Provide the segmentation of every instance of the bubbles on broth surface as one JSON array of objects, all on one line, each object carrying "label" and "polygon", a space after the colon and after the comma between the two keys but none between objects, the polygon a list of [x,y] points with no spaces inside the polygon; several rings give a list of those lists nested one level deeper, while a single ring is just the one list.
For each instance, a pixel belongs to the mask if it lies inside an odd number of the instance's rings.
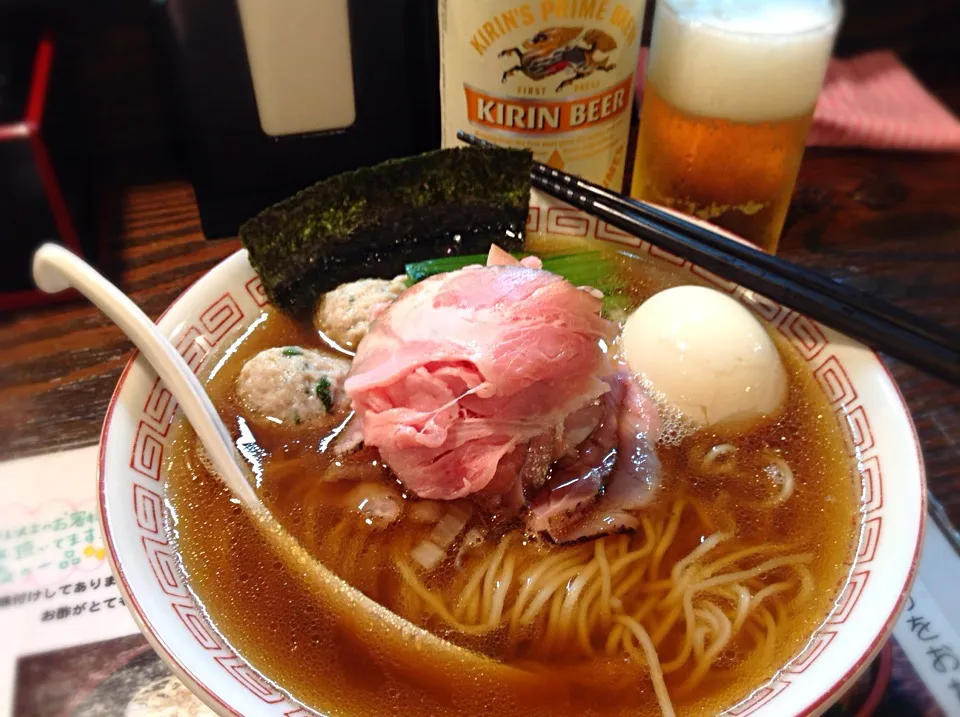
[{"label": "bubbles on broth surface", "polygon": [[660,435],[657,442],[657,446],[670,447],[675,448],[680,446],[684,440],[692,436],[700,430],[695,422],[683,415],[681,411],[669,402],[663,394],[655,390],[651,382],[645,378],[640,377],[640,382],[647,394],[653,401],[657,408],[661,423]]}]

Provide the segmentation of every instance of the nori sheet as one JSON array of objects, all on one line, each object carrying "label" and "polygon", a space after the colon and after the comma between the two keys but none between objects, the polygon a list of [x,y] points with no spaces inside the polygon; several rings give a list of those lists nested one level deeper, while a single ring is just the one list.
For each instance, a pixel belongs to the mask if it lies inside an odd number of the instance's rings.
[{"label": "nori sheet", "polygon": [[510,252],[521,249],[529,202],[532,155],[528,151],[468,147],[435,151],[341,174],[320,182],[267,209],[240,227],[240,238],[272,304],[296,314],[311,311],[319,295],[344,282],[372,276],[387,278],[404,273],[404,264],[440,256],[485,252],[494,241]]}]

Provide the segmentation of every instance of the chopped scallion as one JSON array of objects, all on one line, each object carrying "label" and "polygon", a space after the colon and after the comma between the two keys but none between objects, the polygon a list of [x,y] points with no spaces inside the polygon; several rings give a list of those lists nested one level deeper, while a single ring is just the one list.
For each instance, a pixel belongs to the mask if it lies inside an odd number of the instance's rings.
[{"label": "chopped scallion", "polygon": [[317,383],[315,389],[316,394],[323,404],[327,413],[331,413],[333,406],[333,398],[331,392],[331,385],[329,379],[326,377],[322,377]]}]

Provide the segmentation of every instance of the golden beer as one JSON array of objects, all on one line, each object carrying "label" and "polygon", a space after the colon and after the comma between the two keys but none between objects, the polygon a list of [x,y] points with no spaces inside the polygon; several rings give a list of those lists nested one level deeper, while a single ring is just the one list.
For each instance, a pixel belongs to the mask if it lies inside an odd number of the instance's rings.
[{"label": "golden beer", "polygon": [[684,0],[682,14],[669,2],[658,2],[642,109],[631,194],[637,198],[671,207],[722,226],[769,251],[775,251],[785,219],[839,19],[839,6],[830,0],[771,0],[757,1]]}]

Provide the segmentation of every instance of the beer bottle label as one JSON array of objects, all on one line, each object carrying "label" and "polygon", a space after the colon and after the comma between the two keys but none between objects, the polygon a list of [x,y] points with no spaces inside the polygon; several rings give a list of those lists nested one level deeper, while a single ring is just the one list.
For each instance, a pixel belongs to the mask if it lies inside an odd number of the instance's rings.
[{"label": "beer bottle label", "polygon": [[443,147],[458,146],[457,131],[461,129],[503,146],[530,148],[537,160],[617,190],[621,188],[627,151],[634,86],[645,0],[542,0],[538,2],[479,2],[475,0],[439,0]]}]

